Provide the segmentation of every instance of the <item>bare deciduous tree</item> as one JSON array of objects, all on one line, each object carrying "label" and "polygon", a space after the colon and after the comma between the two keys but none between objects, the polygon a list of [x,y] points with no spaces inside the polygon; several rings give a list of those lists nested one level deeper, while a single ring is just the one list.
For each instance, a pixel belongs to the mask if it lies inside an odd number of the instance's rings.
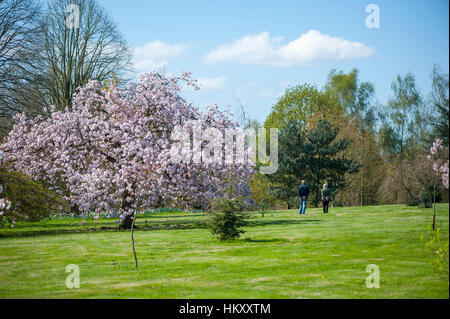
[{"label": "bare deciduous tree", "polygon": [[42,41],[39,25],[40,13],[39,5],[30,0],[0,0],[0,135],[4,135],[8,131],[11,126],[11,118],[15,113],[25,111],[31,113],[42,113],[42,95],[40,91],[32,90],[31,83],[42,81],[42,72],[38,71],[39,51],[38,47]]},{"label": "bare deciduous tree", "polygon": [[117,26],[105,10],[98,5],[95,0],[51,0],[43,16],[38,3],[33,0],[0,0],[0,136],[6,134],[12,126],[12,116],[19,112],[25,112],[32,116],[39,114],[49,114],[51,104],[58,110],[71,109],[72,96],[76,89],[91,79],[102,81],[113,78],[123,78],[130,69],[131,53]]},{"label": "bare deciduous tree", "polygon": [[386,174],[382,183],[378,191],[378,198],[381,202],[398,204],[399,203],[404,203],[410,200],[418,201],[427,183],[434,182],[435,177],[432,173],[432,163],[423,155],[419,155],[412,159],[399,159],[386,167]]},{"label": "bare deciduous tree", "polygon": [[124,39],[118,30],[117,26],[109,16],[107,12],[93,0],[53,0],[49,5],[43,21],[44,47],[43,60],[48,73],[49,104],[54,105],[59,111],[67,107],[71,109],[72,95],[78,87],[84,85],[89,79],[96,79],[100,81],[113,77],[121,77],[125,75],[129,68],[131,57],[130,51]]}]

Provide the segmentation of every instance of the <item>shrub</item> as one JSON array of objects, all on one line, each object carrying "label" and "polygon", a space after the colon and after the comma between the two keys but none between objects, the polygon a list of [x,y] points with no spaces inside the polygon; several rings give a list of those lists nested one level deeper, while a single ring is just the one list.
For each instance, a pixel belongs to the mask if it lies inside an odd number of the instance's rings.
[{"label": "shrub", "polygon": [[289,207],[294,208],[299,208],[300,202],[300,200],[298,196],[292,196],[294,197],[290,197],[287,201]]},{"label": "shrub", "polygon": [[421,242],[425,243],[425,247],[433,254],[434,258],[430,263],[431,267],[437,271],[440,275],[448,281],[449,275],[449,241],[448,237],[443,236],[442,238],[440,231],[440,227],[433,231],[429,227],[429,231],[432,235],[426,238],[422,235],[420,236]]},{"label": "shrub", "polygon": [[[422,206],[426,208],[431,208],[434,198],[434,185],[431,181],[425,185],[423,190],[420,196],[420,199],[422,203],[421,207]],[[436,202],[440,202],[442,199],[442,193],[439,184],[436,188],[435,197],[436,195]]]},{"label": "shrub", "polygon": [[248,218],[247,214],[243,212],[244,206],[244,202],[241,196],[233,199],[225,198],[218,198],[211,206],[212,210],[207,217],[206,224],[213,234],[217,236],[220,240],[235,239],[245,232],[245,231],[240,228],[247,225],[245,218]]},{"label": "shrub", "polygon": [[433,203],[428,200],[424,200],[422,201],[421,199],[419,206],[418,204],[419,208],[432,208]]},{"label": "shrub", "polygon": [[420,202],[420,200],[415,198],[407,198],[406,201],[406,205],[409,206],[419,206]]},{"label": "shrub", "polygon": [[344,207],[343,202],[339,200],[335,200],[332,205],[334,206],[332,207]]},{"label": "shrub", "polygon": [[0,169],[0,183],[3,187],[3,191],[2,195],[12,203],[11,208],[2,215],[0,220],[0,224],[6,222],[25,221],[29,221],[33,222],[50,216],[59,210],[70,209],[68,203],[48,190],[41,184],[31,179],[24,174],[17,172],[8,171],[4,169]]},{"label": "shrub", "polygon": [[261,174],[256,174],[250,179],[249,183],[251,190],[251,194],[250,198],[254,201],[255,204],[253,208],[262,211],[270,209],[273,209],[277,201],[276,197],[270,194],[269,190],[270,186],[270,183],[266,176]]}]

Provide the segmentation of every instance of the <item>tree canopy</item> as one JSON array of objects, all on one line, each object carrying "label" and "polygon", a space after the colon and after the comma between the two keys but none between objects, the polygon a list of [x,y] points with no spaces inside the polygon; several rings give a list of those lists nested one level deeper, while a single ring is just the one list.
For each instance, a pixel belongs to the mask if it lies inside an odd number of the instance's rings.
[{"label": "tree canopy", "polygon": [[[134,210],[146,208],[173,202],[182,207],[206,207],[211,199],[221,195],[225,186],[234,185],[238,195],[249,196],[248,179],[252,171],[252,163],[176,162],[172,160],[173,130],[175,126],[189,124],[191,119],[203,129],[214,128],[221,130],[237,127],[226,114],[221,112],[215,107],[203,112],[183,100],[179,94],[181,88],[179,82],[186,82],[190,85],[195,85],[186,72],[175,78],[167,78],[157,73],[151,73],[142,77],[138,84],[129,84],[126,89],[113,86],[102,89],[98,81],[91,81],[75,95],[73,109],[63,112],[55,110],[48,119],[41,117],[28,119],[25,114],[18,115],[18,120],[3,146],[5,153],[5,163],[16,170],[23,172],[37,180],[43,180],[57,193],[62,195],[85,212],[110,212],[111,216],[119,212],[123,221],[122,226],[128,228],[131,222],[130,217]],[[203,143],[202,150],[208,145]]]}]

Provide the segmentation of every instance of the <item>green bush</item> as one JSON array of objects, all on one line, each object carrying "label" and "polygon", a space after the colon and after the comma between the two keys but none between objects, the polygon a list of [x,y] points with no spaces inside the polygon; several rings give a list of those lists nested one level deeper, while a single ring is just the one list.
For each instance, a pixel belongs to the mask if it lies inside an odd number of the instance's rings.
[{"label": "green bush", "polygon": [[420,200],[415,198],[407,198],[406,201],[406,205],[409,206],[419,206],[420,202]]},{"label": "green bush", "polygon": [[238,197],[233,199],[223,198],[219,198],[211,205],[212,211],[208,215],[206,222],[207,227],[211,230],[212,234],[216,235],[221,240],[235,239],[245,232],[245,231],[240,228],[247,225],[245,218],[248,218],[247,214],[243,212],[244,204],[242,197]]},{"label": "green bush", "polygon": [[418,204],[419,208],[432,208],[433,203],[431,201],[427,200],[421,200],[419,206]]},{"label": "green bush", "polygon": [[333,207],[342,207],[344,206],[342,202],[343,201],[335,200],[333,203]]},{"label": "green bush", "polygon": [[449,275],[449,240],[448,236],[442,238],[440,231],[440,227],[433,231],[432,232],[431,227],[427,230],[432,234],[427,238],[422,235],[420,236],[421,242],[425,243],[425,247],[432,253],[434,257],[430,264],[432,268],[436,270],[444,278],[448,281]]},{"label": "green bush", "polygon": [[290,207],[293,208],[299,208],[300,202],[300,200],[298,196],[294,196],[290,198],[287,201]]},{"label": "green bush", "polygon": [[[425,185],[425,186],[420,196],[421,205],[419,206],[427,208],[431,208],[434,200],[434,185],[431,181]],[[442,199],[442,194],[441,190],[438,185],[436,188],[435,196],[436,202],[440,202]]]},{"label": "green bush", "polygon": [[4,169],[0,169],[0,183],[3,187],[3,192],[1,196],[8,199],[11,203],[11,208],[5,211],[0,220],[0,224],[5,222],[26,221],[34,222],[50,216],[60,210],[70,210],[68,203],[56,195],[49,191],[41,184],[31,179],[24,174],[17,172],[8,171]]}]

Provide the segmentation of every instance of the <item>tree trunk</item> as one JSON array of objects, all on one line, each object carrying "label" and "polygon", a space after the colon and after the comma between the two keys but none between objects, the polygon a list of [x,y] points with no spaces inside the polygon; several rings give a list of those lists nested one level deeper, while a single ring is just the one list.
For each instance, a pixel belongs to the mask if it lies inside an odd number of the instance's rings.
[{"label": "tree trunk", "polygon": [[[315,197],[313,201],[315,209],[316,208],[318,208],[319,201],[318,200],[320,197],[321,199],[321,190],[322,188],[321,181],[320,166],[319,168],[319,172],[317,178],[317,184],[318,190]],[[319,163],[321,158],[319,154]]]},{"label": "tree trunk", "polygon": [[133,215],[132,223],[131,228],[131,236],[133,252],[135,261],[135,267],[138,268],[138,262],[135,249],[134,240],[133,232],[136,216],[136,210]]},{"label": "tree trunk", "polygon": [[435,195],[436,185],[434,185],[433,194],[433,218],[432,229],[435,230],[435,221],[436,213],[435,208],[436,202]]},{"label": "tree trunk", "polygon": [[75,216],[79,216],[80,214],[79,206],[77,204],[73,204],[72,206],[71,204],[71,213]]},{"label": "tree trunk", "polygon": [[[122,221],[119,225],[119,229],[131,229],[133,222],[133,215],[127,215]],[[134,228],[137,229],[137,228],[134,224]]]},{"label": "tree trunk", "polygon": [[[133,215],[127,215],[122,221],[119,226],[119,229],[130,229],[132,228],[133,220]],[[122,211],[129,211],[131,206],[131,203],[127,201],[126,202],[127,195],[128,197],[128,192],[126,191],[123,197],[122,204]],[[137,229],[137,227],[138,226],[134,225],[134,228]]]},{"label": "tree trunk", "polygon": [[403,102],[402,104],[402,113],[403,117],[402,118],[401,129],[401,133],[400,150],[400,158],[403,159],[403,145],[404,135],[405,117],[405,107]]},{"label": "tree trunk", "polygon": [[364,167],[362,170],[361,186],[361,206],[364,206],[364,202],[363,198],[364,194]]}]

